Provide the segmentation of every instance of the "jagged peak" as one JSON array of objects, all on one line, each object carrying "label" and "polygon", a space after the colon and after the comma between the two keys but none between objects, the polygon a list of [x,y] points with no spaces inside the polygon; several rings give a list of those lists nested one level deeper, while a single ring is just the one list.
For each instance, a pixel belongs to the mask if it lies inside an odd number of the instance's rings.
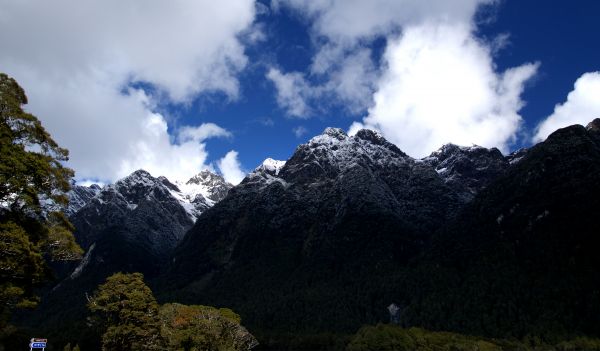
[{"label": "jagged peak", "polygon": [[374,130],[368,129],[360,129],[360,130],[356,132],[355,136],[361,139],[369,141],[376,143],[380,143],[387,142],[387,140],[378,132]]},{"label": "jagged peak", "polygon": [[337,138],[337,139],[342,140],[348,137],[348,136],[343,129],[340,128],[328,127],[323,131],[322,135],[325,135]]},{"label": "jagged peak", "polygon": [[189,179],[186,183],[187,184],[203,184],[207,182],[214,181],[220,181],[226,183],[225,179],[220,175],[214,173],[210,171],[205,169],[206,170],[201,170],[200,172]]},{"label": "jagged peak", "polygon": [[363,140],[375,145],[383,146],[391,150],[396,153],[400,154],[405,157],[408,156],[403,152],[394,144],[390,142],[377,131],[369,129],[361,129],[355,134],[355,138],[358,139]]},{"label": "jagged peak", "polygon": [[600,132],[600,118],[596,118],[589,123],[587,124],[586,129],[589,131],[593,131]]},{"label": "jagged peak", "polygon": [[150,173],[142,169],[138,169],[127,176],[117,181],[114,185],[127,185],[140,184],[150,186],[154,185],[158,179],[153,177]]},{"label": "jagged peak", "polygon": [[450,152],[461,151],[466,152],[470,152],[478,150],[492,150],[479,145],[473,144],[469,146],[465,146],[452,143],[448,143],[446,144],[445,144],[437,150],[432,153],[433,154],[440,154]]}]

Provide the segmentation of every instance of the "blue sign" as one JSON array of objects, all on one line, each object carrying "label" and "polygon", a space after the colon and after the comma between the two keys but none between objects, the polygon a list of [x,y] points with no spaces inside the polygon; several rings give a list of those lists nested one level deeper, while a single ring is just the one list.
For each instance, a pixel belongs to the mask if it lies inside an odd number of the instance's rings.
[{"label": "blue sign", "polygon": [[30,348],[46,348],[46,342],[33,342],[31,343],[30,344]]}]

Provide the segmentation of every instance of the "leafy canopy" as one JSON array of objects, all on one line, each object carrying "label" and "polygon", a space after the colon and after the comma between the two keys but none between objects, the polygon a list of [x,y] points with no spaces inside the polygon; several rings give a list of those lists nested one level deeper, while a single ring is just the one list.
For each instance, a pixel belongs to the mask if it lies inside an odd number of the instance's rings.
[{"label": "leafy canopy", "polygon": [[125,274],[117,273],[106,279],[106,283],[102,284],[89,302],[88,307],[96,315],[96,319],[105,331],[102,337],[103,350],[156,350],[161,349],[162,341],[159,336],[160,332],[160,326],[158,320],[158,311],[159,307],[149,287],[145,285],[142,273]]},{"label": "leafy canopy", "polygon": [[39,196],[42,195],[60,204],[66,204],[67,199],[64,195],[70,188],[70,181],[74,172],[60,163],[68,160],[68,150],[59,147],[35,116],[23,110],[22,106],[28,102],[24,91],[15,80],[0,72],[0,203],[14,211],[26,211],[40,212]]},{"label": "leafy canopy", "polygon": [[15,308],[34,307],[38,300],[33,289],[49,277],[49,270],[45,261],[46,257],[55,260],[73,260],[81,258],[82,250],[75,242],[72,234],[73,228],[61,212],[43,213],[40,198],[61,205],[66,205],[67,201],[65,194],[69,189],[73,171],[63,166],[62,162],[68,160],[68,150],[59,147],[35,116],[23,110],[23,106],[28,102],[24,91],[15,80],[0,72],[0,336],[2,336],[11,313]]},{"label": "leafy canopy", "polygon": [[89,302],[88,307],[95,316],[91,319],[104,330],[102,337],[102,347],[104,351],[119,350],[228,350],[234,351],[249,350],[258,344],[256,340],[240,323],[240,317],[229,309],[219,309],[207,306],[189,306],[175,303],[159,306],[156,301],[149,287],[145,285],[142,274],[138,273],[127,274],[117,273],[110,277],[101,285]]}]

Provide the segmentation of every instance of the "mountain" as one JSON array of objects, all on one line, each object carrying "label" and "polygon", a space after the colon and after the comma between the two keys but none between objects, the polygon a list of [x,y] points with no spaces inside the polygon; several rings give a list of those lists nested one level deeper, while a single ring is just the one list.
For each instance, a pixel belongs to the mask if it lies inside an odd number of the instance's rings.
[{"label": "mountain", "polygon": [[200,214],[224,198],[233,186],[225,181],[223,177],[206,170],[203,171],[189,179],[187,182],[175,182],[176,188],[172,193],[189,212],[194,222]]},{"label": "mountain", "polygon": [[95,184],[88,186],[84,186],[76,185],[74,181],[71,185],[71,190],[66,193],[68,200],[68,204],[65,206],[58,205],[53,200],[48,198],[43,193],[39,197],[43,215],[45,216],[50,212],[62,212],[68,216],[72,215],[84,206],[95,196],[100,192],[101,188],[99,185]]},{"label": "mountain", "polygon": [[395,304],[394,320],[406,327],[416,326],[498,338],[538,338],[553,343],[580,335],[600,336],[600,277],[597,273],[600,225],[595,217],[600,211],[600,118],[585,127],[573,126],[556,131],[540,144],[503,156],[498,150],[448,144],[424,159],[413,159],[374,131],[362,130],[352,136],[332,127],[298,147],[287,162],[267,159],[234,188],[207,172],[184,183],[173,183],[141,171],[101,190],[72,216],[78,240],[87,248],[86,256],[70,277],[43,299],[45,309],[37,323],[59,327],[67,321],[84,329],[85,297],[107,274],[117,271],[144,271],[161,300],[232,308],[239,313],[250,330],[264,340],[294,339],[321,333],[353,333],[362,325],[389,321],[388,306]]},{"label": "mountain", "polygon": [[169,289],[175,285],[181,289],[177,297],[188,302],[230,307],[242,313],[247,324],[266,329],[289,328],[331,328],[334,321],[342,328],[353,329],[359,319],[377,320],[379,312],[385,308],[366,308],[387,293],[377,285],[363,286],[365,280],[384,285],[385,281],[377,278],[383,271],[395,271],[421,252],[435,231],[457,212],[462,205],[459,197],[429,164],[409,157],[378,134],[369,130],[361,130],[354,136],[349,136],[339,129],[327,128],[324,133],[299,146],[286,163],[268,160],[250,174],[221,201],[202,215],[177,248],[167,277]]},{"label": "mountain", "polygon": [[585,334],[600,336],[600,276],[597,271],[600,266],[600,224],[597,219],[600,208],[600,119],[596,119],[585,128],[577,125],[561,129],[550,135],[547,140],[529,149],[522,158],[478,195],[453,221],[440,230],[412,276],[412,288],[398,294],[398,300],[406,307],[405,320],[408,325],[420,325],[435,329],[453,330],[479,335],[523,337],[528,334],[542,336],[548,339]]},{"label": "mountain", "polygon": [[78,211],[84,206],[94,197],[101,191],[101,187],[96,184],[92,184],[91,186],[86,186],[73,185],[71,190],[67,194],[69,201],[68,205],[63,212],[68,216],[72,215]]},{"label": "mountain", "polygon": [[170,266],[160,281],[163,298],[210,305],[227,306],[239,311],[251,330],[271,336],[323,332],[353,332],[363,324],[389,321],[386,309],[392,302],[399,306],[399,322],[405,325],[463,332],[494,337],[524,337],[527,333],[555,340],[565,336],[600,335],[599,277],[597,273],[600,226],[594,215],[600,211],[600,187],[596,179],[600,173],[600,119],[586,127],[574,126],[559,130],[534,147],[505,156],[495,149],[447,145],[423,160],[412,159],[375,132],[361,129],[354,137],[332,128],[297,148],[291,159],[272,168],[272,159],[262,165],[231,190],[228,197],[204,213],[176,248]]},{"label": "mountain", "polygon": [[102,188],[74,186],[68,196],[72,199],[77,199],[78,203],[71,203],[70,208],[81,207],[68,217],[75,228],[74,237],[86,252],[84,257],[76,267],[68,266],[73,270],[65,274],[65,267],[59,267],[58,275],[63,278],[45,297],[38,313],[30,319],[33,324],[42,324],[60,329],[64,321],[83,321],[86,311],[86,294],[91,294],[98,285],[114,272],[143,272],[148,280],[158,274],[169,258],[175,247],[200,214],[225,197],[232,186],[220,176],[204,171],[184,183],[172,183],[165,177],[154,177],[144,170],[139,170],[118,181]]},{"label": "mountain", "polygon": [[474,196],[504,172],[510,163],[497,148],[488,149],[483,147],[477,146],[464,147],[451,144],[447,144],[427,157],[422,160],[436,169],[435,170],[443,178],[445,183],[458,193],[461,200],[466,203],[472,200]]},{"label": "mountain", "polygon": [[[209,208],[224,197],[232,186],[224,181],[220,176],[204,171],[195,176],[185,183],[172,183],[165,177],[154,178],[147,171],[139,170],[113,184],[106,186],[77,211],[69,217],[76,229],[75,236],[79,243],[86,249],[109,231],[118,230],[124,234],[123,238],[149,250],[155,257],[164,256],[173,248],[202,212]],[[73,188],[74,192],[82,188]]]}]

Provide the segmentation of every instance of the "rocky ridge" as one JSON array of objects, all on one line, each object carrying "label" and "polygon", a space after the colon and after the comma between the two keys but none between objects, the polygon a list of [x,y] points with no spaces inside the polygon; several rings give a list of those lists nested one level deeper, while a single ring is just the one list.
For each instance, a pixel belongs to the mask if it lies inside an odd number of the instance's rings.
[{"label": "rocky ridge", "polygon": [[446,144],[441,148],[422,160],[434,168],[447,185],[456,191],[460,198],[465,203],[471,201],[474,196],[505,171],[510,163],[497,148],[488,149],[480,146],[475,145],[467,147],[453,144]]}]

